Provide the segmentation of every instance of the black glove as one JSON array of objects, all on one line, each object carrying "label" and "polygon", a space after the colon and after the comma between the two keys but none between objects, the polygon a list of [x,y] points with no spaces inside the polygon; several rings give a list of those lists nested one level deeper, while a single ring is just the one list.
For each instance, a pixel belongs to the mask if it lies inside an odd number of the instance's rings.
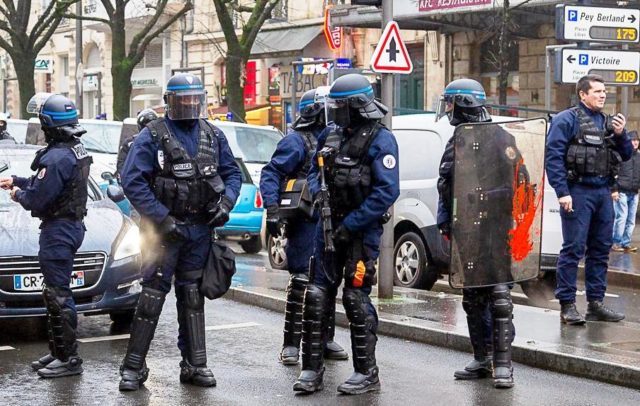
[{"label": "black glove", "polygon": [[346,245],[350,243],[352,239],[351,233],[345,226],[341,224],[334,233],[333,237],[334,239],[334,244],[339,245]]},{"label": "black glove", "polygon": [[442,236],[448,241],[450,240],[451,232],[451,228],[450,223],[446,222],[447,223],[442,223],[437,225]]},{"label": "black glove", "polygon": [[279,208],[276,204],[271,206],[267,207],[266,214],[266,226],[268,231],[270,235],[274,236],[278,236],[283,223],[280,217]]},{"label": "black glove", "polygon": [[173,241],[185,240],[188,236],[183,228],[178,224],[173,216],[169,215],[159,224],[159,232],[167,238],[168,240]]},{"label": "black glove", "polygon": [[229,219],[229,214],[233,208],[235,204],[232,200],[225,195],[221,199],[219,203],[213,208],[209,212],[209,216],[210,220],[208,224],[213,227],[220,227],[227,223]]}]

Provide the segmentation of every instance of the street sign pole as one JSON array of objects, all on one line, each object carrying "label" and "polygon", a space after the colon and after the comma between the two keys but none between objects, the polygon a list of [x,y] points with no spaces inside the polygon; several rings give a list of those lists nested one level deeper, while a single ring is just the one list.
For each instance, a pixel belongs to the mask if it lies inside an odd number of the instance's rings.
[{"label": "street sign pole", "polygon": [[[75,100],[76,108],[79,113],[79,117],[83,117],[83,100],[82,87],[83,83],[82,48],[82,21],[79,17],[76,21],[76,36],[75,40],[76,78],[76,95]],[[82,15],[82,2],[80,1],[76,3],[76,15]]]},{"label": "street sign pole", "polygon": [[[393,250],[394,241],[393,218],[393,206],[388,210],[391,215],[390,219],[383,227],[383,234],[381,238],[380,251],[378,270],[378,297],[382,299],[389,299],[393,298],[394,269]],[[383,73],[381,80],[381,100],[383,104],[389,108],[389,113],[382,119],[382,123],[388,128],[392,130],[393,100],[394,88],[393,73]],[[388,23],[393,20],[393,0],[382,0],[382,29],[384,30]]]}]

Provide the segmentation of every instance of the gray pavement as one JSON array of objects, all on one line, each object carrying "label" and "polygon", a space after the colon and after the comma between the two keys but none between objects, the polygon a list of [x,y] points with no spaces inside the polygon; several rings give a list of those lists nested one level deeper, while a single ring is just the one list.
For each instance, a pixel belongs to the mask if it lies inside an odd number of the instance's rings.
[{"label": "gray pavement", "polygon": [[[560,324],[557,303],[550,302],[548,308],[543,308],[515,304],[514,319],[517,333],[514,345],[514,359],[529,365],[632,387],[640,389],[640,324],[630,321],[615,323],[592,322],[584,326],[568,326]],[[424,291],[409,289],[397,289],[393,300],[378,302],[381,322],[380,330],[383,334],[464,351],[470,351],[465,314],[461,306],[461,296],[453,293]],[[287,272],[273,270],[263,265],[267,259],[265,255],[245,256],[238,256],[238,272],[235,278],[233,291],[227,295],[231,299],[280,311],[284,309],[284,290],[288,276]],[[611,293],[607,301],[615,309],[626,308],[627,302],[623,296]],[[527,302],[522,293],[514,292],[522,304]],[[346,326],[346,320],[342,312],[337,320]],[[633,298],[637,300],[635,292],[628,292]]]},{"label": "gray pavement", "polygon": [[[82,376],[48,380],[39,379],[27,364],[46,350],[46,342],[38,321],[0,320],[0,346],[11,346],[15,349],[0,351],[0,403],[8,405],[186,405],[216,404],[229,405],[327,405],[512,405],[636,405],[640,399],[640,391],[542,370],[519,364],[515,365],[516,386],[511,390],[496,390],[489,379],[475,382],[455,381],[452,376],[453,370],[469,361],[469,354],[448,349],[381,335],[378,343],[377,358],[381,370],[382,392],[355,397],[338,396],[334,388],[351,374],[351,362],[327,362],[326,390],[311,396],[298,396],[290,389],[299,372],[299,367],[283,367],[276,360],[282,337],[282,314],[222,299],[206,303],[207,340],[209,363],[218,381],[217,388],[196,388],[178,384],[179,353],[175,345],[175,299],[169,295],[148,358],[151,375],[144,388],[136,393],[120,393],[117,388],[119,365],[126,350],[127,336],[110,322],[107,316],[81,317],[79,331],[81,339],[80,351],[85,361],[85,372]],[[349,335],[347,329],[337,328],[337,342],[348,345]]]}]

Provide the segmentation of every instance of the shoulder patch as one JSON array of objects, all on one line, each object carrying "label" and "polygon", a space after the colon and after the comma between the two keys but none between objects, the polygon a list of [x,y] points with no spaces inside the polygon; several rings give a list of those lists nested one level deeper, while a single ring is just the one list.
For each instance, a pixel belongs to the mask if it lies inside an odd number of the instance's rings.
[{"label": "shoulder patch", "polygon": [[393,155],[389,154],[385,156],[384,157],[382,161],[384,166],[384,167],[388,169],[392,169],[395,168],[396,164],[396,159]]},{"label": "shoulder patch", "polygon": [[38,172],[37,177],[37,178],[41,180],[42,179],[46,176],[46,167],[44,167]]},{"label": "shoulder patch", "polygon": [[516,152],[513,147],[509,146],[505,149],[505,154],[509,160],[513,160],[515,159],[517,155]]},{"label": "shoulder patch", "polygon": [[80,144],[77,144],[72,147],[71,148],[75,155],[78,160],[88,157],[89,155],[84,146],[85,145],[78,143]]}]

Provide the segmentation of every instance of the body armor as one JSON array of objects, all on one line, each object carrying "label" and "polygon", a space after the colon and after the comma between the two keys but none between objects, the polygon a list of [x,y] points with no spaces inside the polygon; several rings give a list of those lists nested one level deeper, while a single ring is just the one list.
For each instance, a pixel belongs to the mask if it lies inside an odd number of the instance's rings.
[{"label": "body armor", "polygon": [[159,153],[163,158],[162,169],[152,182],[154,194],[158,200],[170,210],[170,214],[178,219],[183,220],[188,217],[203,215],[211,204],[217,204],[225,188],[224,183],[217,171],[219,152],[219,147],[216,129],[204,120],[200,120],[200,136],[196,158],[191,157],[177,139],[170,131],[163,119],[159,119],[148,124],[154,142],[158,142],[160,146]]},{"label": "body armor", "polygon": [[588,115],[584,111],[581,107],[577,106],[572,109],[578,117],[579,129],[569,145],[566,157],[566,162],[568,173],[568,180],[571,182],[581,182],[583,177],[610,177],[614,179],[619,169],[619,166],[622,160],[620,156],[613,148],[613,144],[612,140],[608,138],[608,132],[604,129],[599,129],[593,119]]},{"label": "body armor", "polygon": [[32,170],[38,170],[42,157],[53,148],[69,148],[74,154],[77,160],[77,167],[73,175],[71,182],[67,183],[59,196],[52,205],[42,212],[32,211],[32,216],[47,220],[62,218],[68,218],[78,220],[82,220],[87,213],[86,204],[88,196],[88,180],[90,173],[90,166],[93,161],[91,156],[87,152],[82,143],[78,140],[71,140],[73,141],[55,143],[48,147],[38,152],[31,166]]},{"label": "body armor", "polygon": [[337,219],[341,219],[351,211],[357,209],[371,192],[371,163],[367,155],[369,148],[382,124],[375,122],[359,128],[351,137],[345,137],[334,130],[328,135],[325,146],[334,148],[336,152],[334,157],[329,164],[329,170],[327,174],[327,181],[330,190],[332,211]]}]

